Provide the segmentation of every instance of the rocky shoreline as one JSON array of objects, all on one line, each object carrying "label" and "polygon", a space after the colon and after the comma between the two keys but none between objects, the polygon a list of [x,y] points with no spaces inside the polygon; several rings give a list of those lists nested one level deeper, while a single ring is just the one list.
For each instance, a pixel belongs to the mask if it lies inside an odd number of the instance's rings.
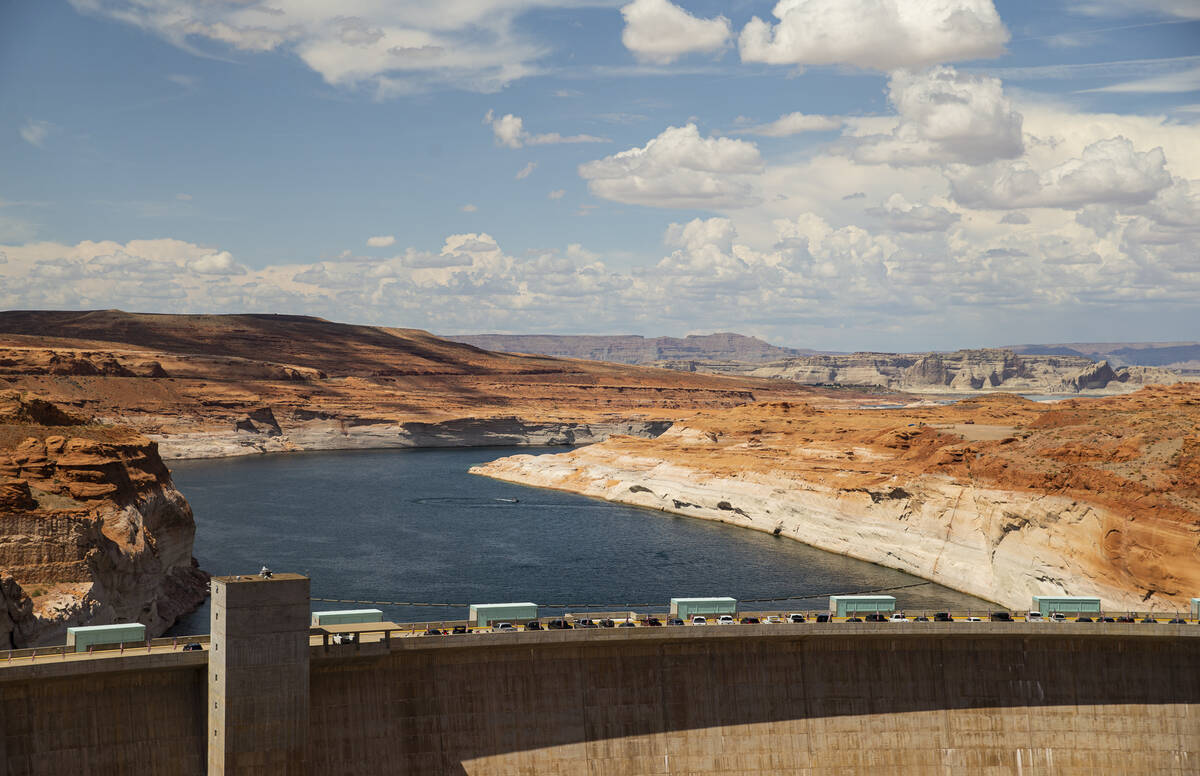
[{"label": "rocky shoreline", "polygon": [[230,431],[202,431],[163,435],[148,434],[158,445],[162,457],[167,460],[232,457],[270,453],[364,449],[521,446],[576,446],[601,442],[613,435],[654,438],[670,427],[670,420],[533,423],[511,416],[496,418],[463,418],[440,422],[382,423],[354,426],[335,421],[311,421],[282,429],[277,426],[242,428]]},{"label": "rocky shoreline", "polygon": [[[514,455],[472,468],[473,473],[519,484],[556,489],[775,534],[825,550],[891,567],[1012,608],[1026,608],[1033,594],[1098,595],[1111,610],[1182,609],[1200,587],[1195,514],[1200,441],[1192,438],[1200,388],[1178,386],[1109,401],[1112,411],[1087,401],[1051,409],[1011,397],[981,397],[958,408],[882,411],[875,417],[792,408],[750,407],[677,425],[652,442],[616,437],[604,443],[556,455]],[[1131,481],[1122,488],[1112,472],[1124,463]],[[1078,441],[1086,432],[1103,436],[1103,442]],[[1151,428],[1145,408],[1159,420],[1159,428]],[[1081,406],[1100,410],[1094,417],[1078,412]],[[1143,444],[1153,452],[1137,454]]]}]

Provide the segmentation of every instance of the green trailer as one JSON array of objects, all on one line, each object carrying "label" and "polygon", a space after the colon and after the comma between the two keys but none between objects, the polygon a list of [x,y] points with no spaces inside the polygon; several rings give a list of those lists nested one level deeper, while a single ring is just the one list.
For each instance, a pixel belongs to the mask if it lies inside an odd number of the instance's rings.
[{"label": "green trailer", "polygon": [[1066,614],[1099,614],[1101,610],[1101,600],[1097,597],[1075,596],[1063,596],[1033,596],[1031,610],[1046,615],[1057,613]]},{"label": "green trailer", "polygon": [[884,595],[839,595],[829,597],[829,611],[836,616],[843,617],[874,613],[890,613],[895,611],[896,605],[896,597]]},{"label": "green trailer", "polygon": [[1200,619],[1200,598],[1192,598],[1190,602],[1191,604],[1191,617],[1195,619]]},{"label": "green trailer", "polygon": [[694,616],[707,616],[733,615],[737,613],[738,601],[731,597],[713,597],[709,598],[670,598],[670,615],[687,621]]},{"label": "green trailer", "polygon": [[86,652],[90,647],[126,644],[144,644],[146,640],[146,628],[144,624],[138,623],[117,624],[96,626],[80,626],[68,628],[66,646],[76,652]]},{"label": "green trailer", "polygon": [[469,619],[472,624],[478,626],[487,626],[495,622],[526,622],[538,619],[538,605],[530,602],[517,603],[471,604],[469,610]]},{"label": "green trailer", "polygon": [[335,625],[382,622],[382,610],[372,608],[372,609],[339,610],[335,611],[321,611],[313,612],[311,623],[314,626]]}]

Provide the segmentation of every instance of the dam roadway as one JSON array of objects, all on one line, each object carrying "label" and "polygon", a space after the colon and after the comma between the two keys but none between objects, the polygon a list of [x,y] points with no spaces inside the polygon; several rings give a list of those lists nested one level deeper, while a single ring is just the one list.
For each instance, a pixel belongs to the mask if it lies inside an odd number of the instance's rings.
[{"label": "dam roadway", "polygon": [[[0,665],[0,722],[3,726],[3,756],[9,774],[194,774],[213,773],[491,774],[763,773],[914,774],[1186,774],[1200,772],[1200,628],[1194,625],[961,623],[823,624],[494,633],[302,647],[308,663],[307,699],[297,698],[293,681],[276,700],[262,655],[249,657],[258,678],[245,682],[254,751],[226,757],[221,770],[213,769],[210,745],[213,695],[210,652],[129,650],[124,656]],[[279,618],[259,619],[269,629]]]}]

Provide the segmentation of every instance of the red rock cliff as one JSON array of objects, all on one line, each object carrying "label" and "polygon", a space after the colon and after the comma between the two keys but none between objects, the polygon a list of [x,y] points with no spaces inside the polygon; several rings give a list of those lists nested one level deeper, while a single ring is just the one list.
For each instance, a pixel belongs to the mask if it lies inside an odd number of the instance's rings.
[{"label": "red rock cliff", "polygon": [[205,595],[207,575],[198,569],[191,555],[195,526],[190,506],[174,486],[153,442],[126,428],[93,425],[43,401],[8,392],[0,395],[0,649],[62,642],[68,625],[137,621],[146,624],[149,634],[160,635],[181,615],[199,606]]}]

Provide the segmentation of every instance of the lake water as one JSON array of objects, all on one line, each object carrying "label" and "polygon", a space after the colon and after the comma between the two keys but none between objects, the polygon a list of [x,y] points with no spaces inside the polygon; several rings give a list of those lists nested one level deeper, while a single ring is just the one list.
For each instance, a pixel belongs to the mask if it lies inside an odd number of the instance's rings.
[{"label": "lake water", "polygon": [[[793,596],[820,596],[812,599],[754,606],[796,610],[825,609],[827,594],[892,588],[923,581],[907,574],[813,549],[792,540],[722,524],[619,505],[566,493],[514,485],[468,474],[469,466],[514,453],[562,452],[563,448],[516,447],[318,452],[172,462],[174,481],[193,506],[197,527],[194,552],[202,568],[215,575],[255,573],[262,567],[310,575],[312,597],[377,601],[454,603],[528,601],[571,605],[570,611],[630,609],[627,604],[659,603],[639,610],[665,610],[671,597],[728,595],[741,599]],[[902,609],[987,609],[988,603],[934,584],[892,592]],[[466,619],[465,607],[388,606],[379,606],[392,621]],[[171,634],[208,633],[208,605],[178,623]],[[362,608],[314,602],[314,609]]]}]

